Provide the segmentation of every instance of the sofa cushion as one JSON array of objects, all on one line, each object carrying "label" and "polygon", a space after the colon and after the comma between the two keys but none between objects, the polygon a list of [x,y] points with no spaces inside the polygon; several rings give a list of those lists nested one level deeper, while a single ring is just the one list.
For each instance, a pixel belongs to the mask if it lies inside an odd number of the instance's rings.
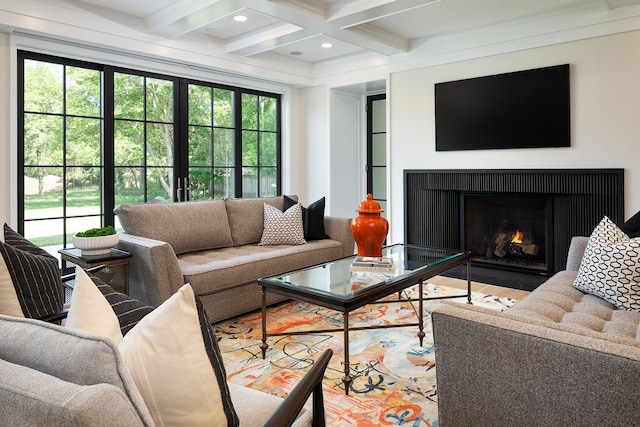
[{"label": "sofa cushion", "polygon": [[284,212],[266,203],[264,205],[264,229],[259,244],[264,246],[275,245],[300,245],[306,243],[302,221],[302,206],[298,203],[289,208]]},{"label": "sofa cushion", "polygon": [[606,215],[594,230],[589,239],[574,285],[578,290],[597,296],[620,308],[631,310],[640,310],[640,238],[631,239],[609,219]]},{"label": "sofa cushion", "polygon": [[[264,424],[283,401],[282,398],[250,388],[235,384],[229,382],[229,387],[233,403],[237,409],[240,422],[242,426],[259,426]],[[291,427],[312,426],[312,411],[306,408],[303,408]],[[251,405],[245,404],[251,401]]]},{"label": "sofa cushion", "polygon": [[511,315],[568,326],[576,329],[585,330],[630,338],[636,338],[640,324],[640,312],[634,311],[621,310],[603,299],[576,289],[572,284],[579,273],[571,271],[560,271],[539,286],[527,296],[506,311]]},{"label": "sofa cushion", "polygon": [[[197,295],[208,295],[232,287],[240,286],[256,282],[257,278],[280,274],[284,272],[307,267],[342,257],[342,246],[339,242],[332,240],[321,240],[295,246],[286,245],[272,246],[246,245],[239,247],[179,255],[178,260],[186,282],[189,282]],[[260,299],[258,290],[255,298]]]},{"label": "sofa cushion", "polygon": [[238,426],[238,420],[229,394],[224,367],[217,343],[203,309],[199,305],[191,287],[187,284],[132,328],[119,345],[123,357],[157,425],[185,426],[204,425],[211,426]]},{"label": "sofa cushion", "polygon": [[[302,218],[304,230],[304,237],[306,241],[315,240],[330,239],[330,236],[327,235],[325,231],[324,219],[325,203],[325,197],[323,197],[305,207],[302,208]],[[298,202],[285,195],[284,198],[283,210],[287,210]]]},{"label": "sofa cushion", "polygon": [[64,381],[84,386],[88,386],[105,383],[115,386],[127,396],[140,418],[147,425],[152,425],[152,420],[146,406],[120,356],[118,349],[112,341],[104,338],[64,328],[64,327],[32,319],[18,318],[0,315],[0,359],[36,370]]},{"label": "sofa cushion", "polygon": [[233,246],[233,242],[224,199],[163,204],[159,203],[127,204],[121,205],[114,210],[125,232],[134,235],[162,241],[169,243],[176,254],[193,251]]},{"label": "sofa cushion", "polygon": [[233,243],[238,246],[259,242],[263,234],[264,222],[264,204],[266,203],[271,205],[282,211],[283,209],[283,196],[265,198],[237,199],[231,198],[225,199],[226,206]]}]

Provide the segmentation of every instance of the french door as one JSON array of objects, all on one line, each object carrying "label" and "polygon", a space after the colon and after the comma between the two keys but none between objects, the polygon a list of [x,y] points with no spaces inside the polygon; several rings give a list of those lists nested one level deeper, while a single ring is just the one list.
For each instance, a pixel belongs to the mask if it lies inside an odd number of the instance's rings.
[{"label": "french door", "polygon": [[18,231],[41,246],[55,249],[67,246],[76,232],[106,225],[120,226],[112,210],[123,203],[155,202],[163,203],[212,198],[273,196],[281,192],[280,151],[280,95],[79,61],[20,51],[18,65],[18,188]]}]

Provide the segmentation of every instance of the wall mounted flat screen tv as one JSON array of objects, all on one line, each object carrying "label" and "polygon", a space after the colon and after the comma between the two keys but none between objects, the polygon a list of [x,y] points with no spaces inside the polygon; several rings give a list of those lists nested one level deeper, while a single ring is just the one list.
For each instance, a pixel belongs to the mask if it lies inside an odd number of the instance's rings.
[{"label": "wall mounted flat screen tv", "polygon": [[570,147],[570,87],[569,64],[561,65],[435,84],[435,109],[436,151],[524,148],[557,147]]}]

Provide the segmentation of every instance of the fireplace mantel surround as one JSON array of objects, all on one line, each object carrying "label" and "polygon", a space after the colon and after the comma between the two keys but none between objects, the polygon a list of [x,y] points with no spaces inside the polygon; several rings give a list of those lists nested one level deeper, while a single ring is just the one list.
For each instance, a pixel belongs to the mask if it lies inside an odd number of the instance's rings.
[{"label": "fireplace mantel surround", "polygon": [[624,169],[471,169],[467,170],[404,170],[405,243],[436,247],[461,248],[462,199],[465,193],[509,194],[516,195],[546,195],[551,201],[552,216],[551,238],[553,250],[550,261],[550,274],[565,268],[568,248],[572,237],[576,235],[588,236],[605,215],[617,223],[622,223],[624,212]]}]

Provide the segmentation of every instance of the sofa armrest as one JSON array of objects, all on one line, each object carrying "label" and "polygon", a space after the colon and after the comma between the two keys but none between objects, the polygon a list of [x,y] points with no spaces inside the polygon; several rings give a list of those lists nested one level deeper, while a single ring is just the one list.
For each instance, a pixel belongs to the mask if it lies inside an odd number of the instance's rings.
[{"label": "sofa armrest", "polygon": [[326,234],[330,236],[332,240],[335,240],[341,242],[343,247],[343,256],[350,256],[354,254],[355,248],[355,242],[352,236],[350,226],[351,222],[350,218],[339,217],[325,216],[324,220],[325,230]]},{"label": "sofa armrest", "polygon": [[27,367],[11,363],[0,358],[0,416],[3,425],[20,426],[110,426],[146,426],[145,420],[141,420],[126,395],[114,385],[103,383],[88,385],[75,384]]},{"label": "sofa armrest", "polygon": [[591,331],[580,332],[563,330],[562,325],[547,327],[547,322],[538,322],[501,312],[463,304],[446,302],[432,313],[437,372],[439,423],[442,427],[455,426],[490,425],[495,427],[521,425],[585,426],[602,425],[640,425],[640,412],[636,410],[638,396],[637,385],[640,378],[640,342],[628,338],[611,337]]},{"label": "sofa armrest", "polygon": [[571,271],[578,271],[586,248],[589,238],[584,236],[574,236],[572,238],[568,252],[567,264],[566,265],[566,270]]},{"label": "sofa armrest", "polygon": [[130,296],[145,304],[156,307],[166,300],[184,284],[184,278],[180,269],[176,255],[171,246],[165,242],[122,233],[117,247],[132,254],[129,263],[129,280],[130,284],[129,291]]}]

